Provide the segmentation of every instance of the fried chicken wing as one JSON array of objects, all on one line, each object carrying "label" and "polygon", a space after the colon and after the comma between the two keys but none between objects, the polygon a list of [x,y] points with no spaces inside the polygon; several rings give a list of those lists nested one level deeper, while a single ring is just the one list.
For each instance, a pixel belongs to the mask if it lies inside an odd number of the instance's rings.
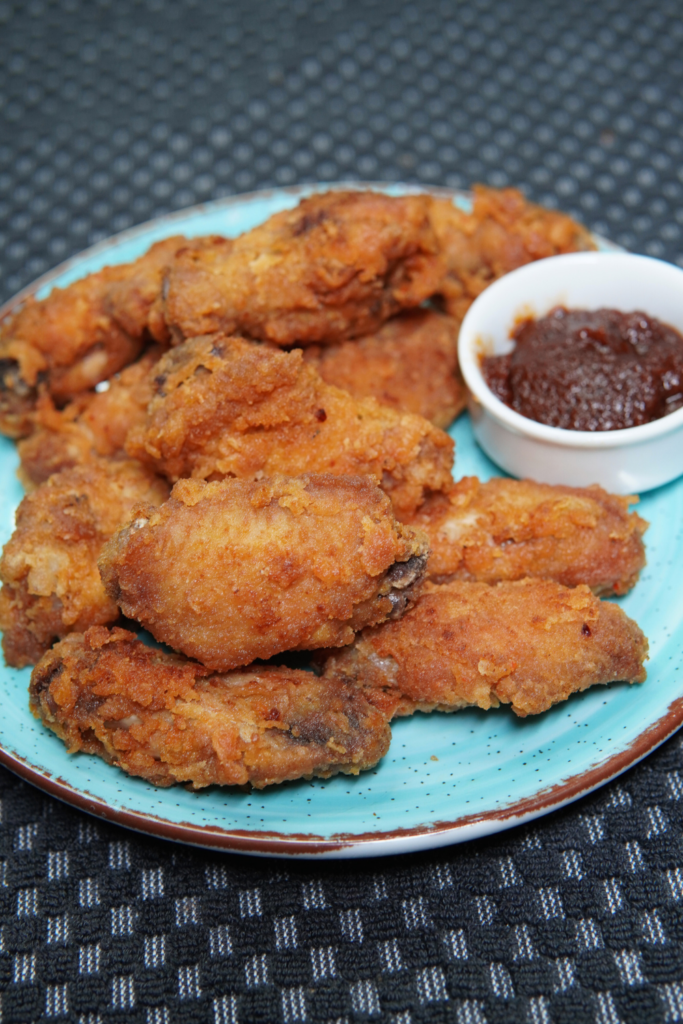
[{"label": "fried chicken wing", "polygon": [[286,353],[269,346],[220,335],[195,338],[168,352],[155,368],[155,395],[148,408],[147,424],[131,430],[125,447],[129,454],[175,481],[181,477],[216,478],[231,476],[247,480],[277,473],[294,476],[307,472],[374,476],[391,497],[395,507],[407,513],[415,509],[429,492],[448,488],[452,483],[453,442],[446,434],[421,417],[381,407],[372,399],[356,400],[343,391],[324,383],[314,368],[303,362],[301,349]]},{"label": "fried chicken wing", "polygon": [[431,210],[431,218],[445,266],[445,275],[437,290],[443,295],[446,308],[451,315],[461,320],[473,300],[493,281],[516,268],[536,260],[558,254],[595,249],[595,245],[588,230],[561,211],[547,209],[527,201],[519,191],[509,188],[501,190],[475,184],[472,213],[468,214],[456,208],[450,200],[435,198]]},{"label": "fried chicken wing", "polygon": [[391,732],[384,715],[367,702],[360,690],[342,681],[320,679],[309,672],[272,667],[258,667],[216,676],[195,662],[147,647],[127,630],[94,626],[84,634],[72,634],[46,653],[31,675],[30,710],[64,741],[70,752],[83,750],[159,787],[188,782],[195,790],[210,785],[251,785],[257,788],[299,778],[328,777],[337,773],[356,774],[375,765],[388,749]]},{"label": "fried chicken wing", "polygon": [[161,503],[168,495],[168,484],[135,462],[92,459],[85,465],[54,475],[21,502],[16,514],[16,529],[5,546],[0,565],[0,628],[4,631],[3,648],[7,664],[18,667],[35,663],[57,638],[93,625],[116,621],[120,615],[117,605],[105,592],[97,567],[97,559],[104,543],[128,518],[134,506],[140,502]]},{"label": "fried chicken wing", "polygon": [[459,581],[444,585],[426,584],[424,593],[401,620],[363,631],[352,646],[332,655],[326,663],[325,678],[347,679],[364,688],[367,697],[388,715],[406,715],[418,710],[455,711],[472,704],[484,709],[510,703],[516,715],[537,714],[591,686],[615,681],[642,682],[646,676],[643,666],[648,647],[645,636],[617,605],[598,600],[585,585],[571,590],[551,581],[528,579],[494,586]]},{"label": "fried chicken wing", "polygon": [[132,336],[137,337],[147,334],[158,343],[165,344],[169,342],[169,331],[163,315],[163,290],[166,277],[175,261],[190,252],[217,252],[223,254],[231,250],[233,241],[215,234],[188,239],[182,236],[177,236],[155,243],[144,256],[126,267],[126,271],[110,284],[107,290],[105,303],[108,314]]},{"label": "fried chicken wing", "polygon": [[125,457],[124,444],[129,430],[135,425],[145,423],[147,406],[153,395],[151,372],[161,354],[159,346],[152,346],[136,363],[132,364],[111,379],[108,389],[101,392],[89,392],[76,399],[61,411],[56,409],[49,396],[45,395],[39,399],[35,415],[36,429],[26,438],[17,442],[20,459],[19,476],[27,492],[42,483],[53,474],[85,463],[94,457]]},{"label": "fried chicken wing", "polygon": [[466,407],[466,388],[459,369],[457,351],[459,321],[427,309],[402,313],[385,323],[376,333],[337,345],[306,347],[303,358],[312,364],[327,383],[346,390],[355,398],[375,398],[381,404],[403,412],[416,413],[444,430]]},{"label": "fried chicken wing", "polygon": [[402,308],[415,307],[437,290],[442,271],[429,218],[430,198],[422,195],[392,197],[368,191],[335,191],[303,199],[295,209],[282,211],[237,239],[229,251],[184,252],[170,268],[165,288],[164,317],[176,340],[220,331],[270,341],[283,346],[332,343],[369,333]]},{"label": "fried chicken wing", "polygon": [[388,497],[367,478],[327,476],[278,477],[255,483],[233,480],[210,483],[194,480],[179,480],[167,502],[159,508],[140,506],[131,522],[104,547],[99,565],[107,592],[129,618],[138,620],[160,641],[220,672],[288,651],[350,644],[357,630],[401,613],[414,597],[415,584],[421,580],[427,560],[425,537],[396,522]]},{"label": "fried chicken wing", "polygon": [[168,334],[160,310],[161,289],[166,269],[180,250],[191,248],[229,249],[229,241],[212,237],[189,240],[179,236],[159,241],[144,255],[133,263],[109,267],[75,282],[65,288],[54,288],[44,300],[28,297],[18,311],[0,324],[0,432],[15,438],[24,436],[32,430],[32,414],[40,391],[44,390],[58,405],[62,405],[116,373],[137,358],[148,335],[165,342]]},{"label": "fried chicken wing", "polygon": [[120,272],[119,268],[108,268],[76,282],[65,289],[54,289],[46,300],[39,301],[29,297],[20,310],[2,329],[0,336],[0,432],[14,438],[25,436],[32,428],[32,414],[40,391],[44,390],[61,404],[110,376],[135,359],[141,350],[143,339],[130,336],[104,309],[104,296],[110,283]]},{"label": "fried chicken wing", "polygon": [[482,483],[475,477],[464,477],[445,495],[433,495],[413,514],[401,517],[406,522],[425,531],[430,541],[429,575],[436,583],[456,579],[492,583],[529,577],[552,579],[566,586],[588,585],[596,595],[624,594],[635,584],[646,560],[642,537],[649,524],[628,507],[636,498],[611,495],[598,486],[579,488],[497,478]]}]

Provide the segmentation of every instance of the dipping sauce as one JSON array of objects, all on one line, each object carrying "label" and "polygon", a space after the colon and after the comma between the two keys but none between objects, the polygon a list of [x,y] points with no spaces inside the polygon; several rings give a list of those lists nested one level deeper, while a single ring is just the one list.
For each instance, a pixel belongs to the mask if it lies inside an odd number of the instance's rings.
[{"label": "dipping sauce", "polygon": [[660,418],[683,406],[683,336],[673,328],[642,312],[624,313],[613,309],[573,310],[557,307],[542,319],[522,321],[512,334],[516,347],[508,355],[485,357],[482,362],[483,376],[492,392],[507,405],[526,417],[554,427],[584,431],[606,431],[638,426]]}]

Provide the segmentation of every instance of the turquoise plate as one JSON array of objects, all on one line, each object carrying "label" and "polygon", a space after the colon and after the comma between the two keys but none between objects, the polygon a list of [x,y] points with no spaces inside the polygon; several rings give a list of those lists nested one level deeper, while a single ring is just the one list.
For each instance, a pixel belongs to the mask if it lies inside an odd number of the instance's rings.
[{"label": "turquoise plate", "polygon": [[[191,844],[262,855],[348,857],[392,854],[441,846],[491,834],[558,808],[612,779],[657,746],[683,723],[683,576],[683,479],[644,496],[638,511],[652,524],[647,534],[648,565],[635,590],[619,602],[651,639],[647,681],[641,685],[616,684],[592,689],[535,718],[518,719],[505,707],[486,713],[473,709],[453,715],[419,715],[394,722],[392,748],[377,768],[356,778],[341,776],[325,781],[291,783],[258,793],[215,788],[193,793],[179,787],[161,790],[128,776],[91,755],[68,755],[62,743],[29,714],[27,696],[30,671],[0,668],[4,697],[0,733],[0,761],[46,792],[91,813],[140,831]],[[49,274],[23,293],[45,294],[53,284],[64,285],[107,264],[135,259],[154,241],[174,233],[235,235],[257,224],[273,212],[296,204],[312,187],[267,192],[220,201],[157,220],[103,242]],[[0,438],[0,526],[3,542],[12,532],[14,511],[23,494],[15,476],[18,460],[13,443]],[[487,478],[499,472],[475,445],[466,414],[454,426],[457,474]],[[395,194],[408,190],[401,186],[375,186]],[[454,200],[466,207],[468,196],[459,193]]]}]

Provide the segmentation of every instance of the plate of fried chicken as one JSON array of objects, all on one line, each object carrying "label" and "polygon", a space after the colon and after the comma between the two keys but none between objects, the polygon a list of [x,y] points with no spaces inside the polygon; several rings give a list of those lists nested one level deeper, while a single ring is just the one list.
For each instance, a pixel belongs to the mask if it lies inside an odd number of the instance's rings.
[{"label": "plate of fried chicken", "polygon": [[416,850],[484,835],[556,808],[621,772],[672,733],[683,720],[676,568],[683,487],[675,483],[638,499],[610,495],[598,485],[578,489],[504,478],[473,443],[456,353],[460,320],[475,297],[492,281],[528,261],[600,245],[570,217],[529,204],[517,191],[476,187],[472,193],[365,185],[301,187],[223,200],[152,222],[100,244],[47,276],[7,305],[0,324],[0,466],[5,548],[0,562],[4,705],[0,757],[11,769],[67,802],[132,828],[190,843],[271,855],[359,856]]}]

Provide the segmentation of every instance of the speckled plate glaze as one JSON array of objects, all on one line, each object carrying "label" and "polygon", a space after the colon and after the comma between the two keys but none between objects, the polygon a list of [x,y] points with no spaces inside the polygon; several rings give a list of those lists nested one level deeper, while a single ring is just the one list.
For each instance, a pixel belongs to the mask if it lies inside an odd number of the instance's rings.
[{"label": "speckled plate glaze", "polygon": [[[648,565],[635,590],[619,602],[651,639],[647,681],[638,687],[618,684],[576,695],[543,716],[519,720],[506,707],[493,711],[466,710],[455,715],[419,715],[394,722],[392,747],[377,769],[356,777],[339,776],[329,780],[292,783],[257,793],[214,788],[193,794],[179,787],[161,790],[128,776],[90,755],[68,755],[62,743],[31,716],[26,699],[30,670],[0,669],[4,711],[0,721],[0,760],[16,773],[47,792],[90,813],[140,831],[196,845],[271,856],[350,857],[394,854],[431,848],[484,836],[542,815],[602,785],[654,749],[683,723],[683,581],[679,567],[683,560],[683,479],[646,495],[639,512],[652,523],[647,534]],[[165,217],[100,244],[58,268],[27,290],[43,296],[53,284],[64,285],[105,265],[135,259],[154,241],[174,233],[235,235],[254,226],[275,211],[294,205],[312,186],[231,198]],[[0,530],[3,542],[12,532],[14,510],[23,494],[14,474],[18,461],[13,443],[0,438]],[[475,445],[466,415],[454,427],[457,475],[475,474],[485,479],[499,472]],[[435,189],[467,207],[468,196]],[[408,191],[405,186],[373,186],[395,194]]]}]

